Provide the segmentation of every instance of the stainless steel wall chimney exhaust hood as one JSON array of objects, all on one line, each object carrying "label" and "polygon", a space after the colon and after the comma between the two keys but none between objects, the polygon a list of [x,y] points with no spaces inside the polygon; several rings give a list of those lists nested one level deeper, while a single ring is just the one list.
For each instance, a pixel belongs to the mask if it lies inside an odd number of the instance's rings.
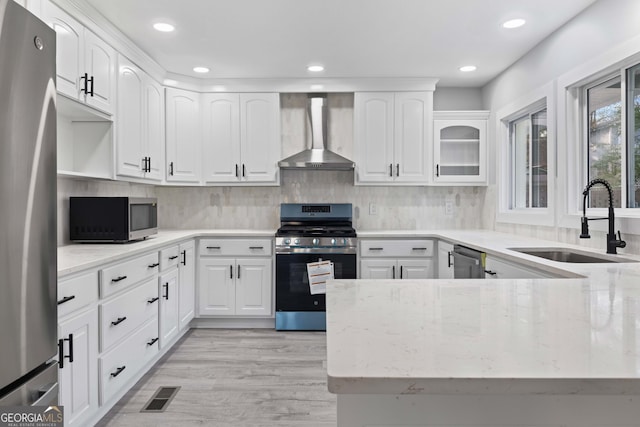
[{"label": "stainless steel wall chimney exhaust hood", "polygon": [[278,164],[281,169],[310,169],[333,170],[353,170],[355,165],[352,161],[341,156],[327,149],[328,131],[328,125],[327,102],[326,95],[322,94],[309,94],[307,110],[311,125],[311,148],[308,149],[282,160]]}]

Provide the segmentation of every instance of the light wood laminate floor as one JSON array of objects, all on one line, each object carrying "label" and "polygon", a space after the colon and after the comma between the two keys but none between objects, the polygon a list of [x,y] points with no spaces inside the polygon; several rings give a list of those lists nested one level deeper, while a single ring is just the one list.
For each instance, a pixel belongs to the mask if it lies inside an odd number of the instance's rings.
[{"label": "light wood laminate floor", "polygon": [[[336,396],[328,392],[326,372],[326,334],[322,332],[279,332],[259,329],[251,330],[196,329],[191,331],[135,385],[98,425],[103,427],[190,426],[276,426],[291,427],[295,426],[336,427]],[[164,413],[139,413],[143,406],[160,386],[182,386]]]}]

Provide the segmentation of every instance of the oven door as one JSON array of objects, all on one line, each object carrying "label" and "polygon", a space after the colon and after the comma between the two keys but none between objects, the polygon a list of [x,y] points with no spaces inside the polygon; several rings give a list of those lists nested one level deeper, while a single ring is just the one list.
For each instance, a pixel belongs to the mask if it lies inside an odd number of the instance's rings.
[{"label": "oven door", "polygon": [[334,263],[334,278],[339,279],[356,279],[356,254],[312,253],[286,253],[284,254],[276,254],[276,311],[325,311],[326,305],[325,294],[312,295],[310,291],[307,272],[307,263],[330,260]]}]

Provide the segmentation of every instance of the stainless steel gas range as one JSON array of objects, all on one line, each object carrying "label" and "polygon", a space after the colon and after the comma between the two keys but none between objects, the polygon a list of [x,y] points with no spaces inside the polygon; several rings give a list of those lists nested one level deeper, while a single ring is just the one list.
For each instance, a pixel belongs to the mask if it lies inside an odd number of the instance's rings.
[{"label": "stainless steel gas range", "polygon": [[276,234],[276,330],[326,330],[326,303],[324,294],[311,295],[307,272],[307,263],[329,260],[333,262],[335,278],[356,279],[356,266],[357,242],[356,233],[352,225],[352,204],[281,204],[281,225]]}]

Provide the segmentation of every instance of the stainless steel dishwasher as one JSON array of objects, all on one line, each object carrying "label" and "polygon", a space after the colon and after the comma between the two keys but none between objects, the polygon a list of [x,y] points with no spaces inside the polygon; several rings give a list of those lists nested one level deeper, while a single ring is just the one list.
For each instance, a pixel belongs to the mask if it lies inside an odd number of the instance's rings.
[{"label": "stainless steel dishwasher", "polygon": [[454,278],[457,279],[471,278],[476,279],[485,278],[484,263],[485,265],[485,253],[460,245],[455,244],[453,252],[454,266]]}]

